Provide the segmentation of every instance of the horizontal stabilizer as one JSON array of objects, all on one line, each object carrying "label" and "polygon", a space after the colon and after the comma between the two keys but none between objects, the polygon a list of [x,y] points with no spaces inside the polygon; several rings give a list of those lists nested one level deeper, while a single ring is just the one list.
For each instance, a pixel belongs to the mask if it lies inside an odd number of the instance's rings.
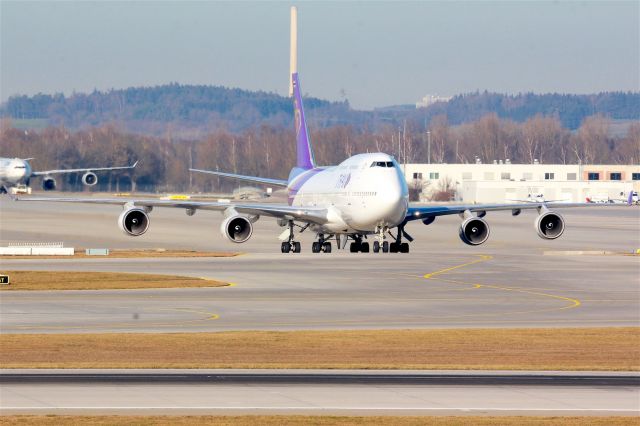
[{"label": "horizontal stabilizer", "polygon": [[287,187],[288,185],[288,180],[283,180],[266,178],[250,176],[241,175],[208,170],[194,169],[190,168],[189,171],[208,174],[241,180],[268,185]]}]

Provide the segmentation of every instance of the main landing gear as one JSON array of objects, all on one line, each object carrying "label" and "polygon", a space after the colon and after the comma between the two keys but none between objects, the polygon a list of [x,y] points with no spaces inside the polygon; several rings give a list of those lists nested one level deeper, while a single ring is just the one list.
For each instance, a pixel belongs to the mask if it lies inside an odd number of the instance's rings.
[{"label": "main landing gear", "polygon": [[[402,242],[403,235],[409,241],[413,241],[412,237],[404,231],[404,227],[405,223],[403,223],[398,226],[397,233],[395,237],[395,242],[392,242],[389,246],[389,251],[392,253],[409,253],[409,244],[406,242]],[[389,233],[392,237],[394,236]]]},{"label": "main landing gear", "polygon": [[[289,231],[289,236],[287,241],[281,243],[281,252],[284,253],[301,253],[301,243],[294,240],[294,228],[295,224],[292,220],[288,221]],[[308,225],[302,228],[301,227],[301,232],[305,230]]]},{"label": "main landing gear", "polygon": [[350,252],[353,253],[361,252],[363,253],[367,253],[370,251],[370,247],[368,242],[363,242],[362,237],[361,235],[355,235],[351,237],[355,240],[350,245]]},{"label": "main landing gear", "polygon": [[327,253],[331,253],[332,246],[330,242],[326,241],[324,234],[318,234],[318,241],[312,243],[312,252],[314,253],[318,253],[322,252]]}]

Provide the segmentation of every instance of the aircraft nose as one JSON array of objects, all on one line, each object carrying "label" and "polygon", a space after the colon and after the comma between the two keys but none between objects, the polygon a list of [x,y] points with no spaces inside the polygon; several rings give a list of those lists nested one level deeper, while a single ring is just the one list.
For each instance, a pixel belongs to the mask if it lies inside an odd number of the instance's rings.
[{"label": "aircraft nose", "polygon": [[395,173],[391,176],[387,176],[384,182],[378,185],[379,191],[378,189],[380,203],[385,206],[388,215],[397,213],[405,203],[404,199],[403,186],[399,176]]}]

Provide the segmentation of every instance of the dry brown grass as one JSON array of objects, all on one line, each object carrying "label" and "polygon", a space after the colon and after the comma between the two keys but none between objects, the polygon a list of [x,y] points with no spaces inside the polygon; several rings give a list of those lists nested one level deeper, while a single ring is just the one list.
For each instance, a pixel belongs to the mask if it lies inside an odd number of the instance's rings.
[{"label": "dry brown grass", "polygon": [[544,370],[640,371],[640,327],[621,328],[403,330],[246,332],[152,334],[0,334],[0,368],[226,368],[431,369]]},{"label": "dry brown grass", "polygon": [[630,417],[543,417],[521,416],[488,417],[472,416],[444,416],[440,417],[412,416],[329,416],[274,415],[270,416],[5,416],[0,418],[0,424],[13,425],[115,425],[198,425],[243,426],[263,425],[267,426],[312,425],[320,426],[331,425],[349,426],[376,425],[419,426],[425,425],[444,426],[503,426],[511,425],[534,426],[550,426],[554,425],[571,426],[615,426],[638,425],[638,418]]},{"label": "dry brown grass", "polygon": [[77,259],[88,258],[93,259],[116,258],[145,258],[168,257],[233,257],[240,255],[242,253],[234,252],[205,252],[186,250],[143,249],[139,250],[123,249],[116,249],[110,250],[107,256],[86,255],[84,249],[78,249],[73,256],[0,256],[0,259]]},{"label": "dry brown grass", "polygon": [[216,287],[227,286],[228,283],[196,277],[144,274],[96,272],[62,272],[40,271],[2,271],[3,274],[9,275],[11,284],[0,286],[0,291],[23,290],[87,290],[120,289],[165,288],[206,287]]}]

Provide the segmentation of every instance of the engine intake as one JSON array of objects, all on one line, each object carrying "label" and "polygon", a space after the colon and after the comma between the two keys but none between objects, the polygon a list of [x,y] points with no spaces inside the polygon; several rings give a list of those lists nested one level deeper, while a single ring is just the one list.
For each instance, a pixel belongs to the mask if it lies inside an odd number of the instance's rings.
[{"label": "engine intake", "polygon": [[251,237],[253,230],[252,222],[246,217],[238,215],[234,215],[227,218],[222,222],[220,230],[223,235],[233,242],[238,243],[246,242]]},{"label": "engine intake", "polygon": [[82,177],[82,183],[87,186],[93,186],[97,184],[98,180],[98,178],[96,174],[92,172],[86,172]]},{"label": "engine intake", "polygon": [[46,177],[42,179],[42,186],[43,190],[48,191],[57,189],[56,188],[56,182],[54,178],[49,176]]},{"label": "engine intake", "polygon": [[539,236],[544,239],[555,239],[559,237],[563,234],[565,227],[565,222],[561,215],[554,212],[548,211],[541,214],[536,218],[535,225],[536,230]]},{"label": "engine intake", "polygon": [[487,241],[490,233],[490,227],[486,221],[478,217],[470,217],[463,221],[460,227],[459,236],[464,243],[475,246],[482,244]]},{"label": "engine intake", "polygon": [[149,226],[149,217],[143,208],[132,208],[122,212],[118,219],[118,224],[125,234],[132,236],[139,236],[145,233]]}]

